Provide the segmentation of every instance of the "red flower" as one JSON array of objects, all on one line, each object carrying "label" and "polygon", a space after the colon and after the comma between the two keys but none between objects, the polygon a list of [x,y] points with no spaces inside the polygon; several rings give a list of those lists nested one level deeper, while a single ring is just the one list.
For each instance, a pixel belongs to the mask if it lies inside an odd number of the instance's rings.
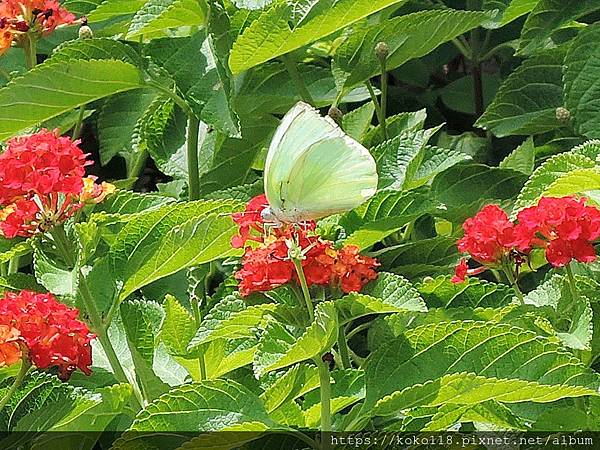
[{"label": "red flower", "polygon": [[21,337],[28,349],[28,356],[33,364],[38,368],[43,369],[56,366],[59,370],[59,377],[63,380],[67,380],[73,371],[78,368],[88,376],[91,372],[91,340],[95,337],[84,323],[77,319],[78,310],[57,302],[52,294],[39,294],[28,291],[23,291],[19,293],[6,293],[0,301],[0,324],[14,328],[19,331]]},{"label": "red flower", "polygon": [[377,278],[377,273],[374,269],[380,265],[376,259],[364,256],[359,254],[359,248],[355,246],[346,246],[339,250],[334,267],[334,280],[338,282],[343,292],[347,293],[354,292],[359,292],[368,282]]},{"label": "red flower", "polygon": [[463,225],[463,228],[465,233],[463,238],[459,240],[457,245],[459,250],[464,253],[468,253],[477,261],[483,264],[496,264],[500,262],[503,256],[507,254],[513,248],[514,236],[514,225],[509,219],[506,213],[498,205],[487,205],[475,216],[466,220]]},{"label": "red flower", "polygon": [[0,325],[0,367],[9,366],[16,363],[21,359],[22,353],[19,344],[20,334],[18,330],[8,325]]},{"label": "red flower", "polygon": [[5,33],[4,41],[0,45],[0,52],[7,51],[14,38],[20,46],[24,45],[20,38],[26,33],[32,32],[44,37],[54,31],[57,27],[71,24],[75,22],[75,16],[61,6],[59,2],[54,0],[3,0],[0,4],[0,27]]},{"label": "red flower", "polygon": [[30,236],[39,232],[44,232],[65,221],[86,203],[97,203],[114,190],[114,186],[104,183],[97,185],[94,177],[85,177],[85,166],[89,164],[87,157],[78,146],[79,141],[73,141],[67,137],[60,137],[57,130],[51,132],[44,130],[34,135],[15,138],[8,142],[7,150],[0,156],[0,233],[7,238],[18,236]]},{"label": "red flower", "polygon": [[298,275],[289,253],[292,244],[298,247],[302,255],[302,268],[308,286],[324,286],[333,285],[338,286],[346,293],[360,291],[365,284],[378,277],[374,269],[379,265],[375,259],[360,255],[357,247],[351,246],[345,247],[338,251],[333,246],[332,242],[321,239],[313,233],[317,224],[313,221],[299,225],[287,225],[276,228],[267,228],[261,214],[263,210],[269,206],[265,196],[261,195],[252,199],[248,204],[245,211],[233,215],[233,219],[239,226],[239,234],[232,239],[232,247],[237,248],[244,246],[249,239],[261,244],[256,248],[246,248],[242,261],[242,268],[234,275],[239,281],[240,294],[246,296],[253,292],[265,292],[290,282],[299,283]]},{"label": "red flower", "polygon": [[461,283],[465,281],[466,281],[466,277],[468,272],[468,266],[467,259],[462,257],[459,263],[456,267],[455,270],[455,274],[452,279],[451,278],[452,283]]},{"label": "red flower", "polygon": [[596,253],[592,242],[600,238],[600,211],[595,207],[586,205],[586,200],[573,197],[565,197],[559,198],[543,197],[537,205],[520,211],[517,217],[518,223],[515,230],[515,242],[520,251],[529,251],[534,248],[545,248],[547,261],[555,267],[562,267],[574,260],[582,262],[592,262],[596,260]]}]

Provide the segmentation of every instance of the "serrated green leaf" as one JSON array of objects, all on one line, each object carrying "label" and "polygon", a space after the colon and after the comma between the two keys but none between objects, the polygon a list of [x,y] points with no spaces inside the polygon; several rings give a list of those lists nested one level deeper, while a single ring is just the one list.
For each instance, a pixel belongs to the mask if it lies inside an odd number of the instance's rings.
[{"label": "serrated green leaf", "polygon": [[513,211],[515,213],[525,208],[536,204],[550,186],[559,181],[573,172],[584,169],[594,169],[596,165],[595,161],[582,154],[576,149],[574,151],[557,155],[544,162],[541,166],[537,168],[523,187],[517,198]]},{"label": "serrated green leaf", "polygon": [[372,122],[373,116],[375,112],[375,107],[372,101],[344,115],[342,121],[342,128],[346,133],[357,141],[361,142],[365,134],[369,128]]},{"label": "serrated green leaf", "polygon": [[144,35],[154,35],[159,32],[172,28],[199,26],[203,24],[205,20],[205,12],[201,7],[201,3],[196,0],[148,0],[136,13],[131,22],[127,36],[128,40]]},{"label": "serrated green leaf", "polygon": [[239,253],[231,248],[230,240],[235,232],[235,225],[229,215],[240,207],[238,203],[225,201],[200,201],[183,204],[168,205],[137,215],[135,220],[126,224],[118,234],[109,253],[114,274],[125,283],[120,296],[123,300],[136,290],[154,281],[188,267],[205,263]]},{"label": "serrated green leaf", "polygon": [[[399,410],[420,405],[435,405],[450,401],[463,404],[473,404],[492,399],[504,402],[519,402],[528,401],[547,402],[562,398],[596,394],[599,378],[576,358],[552,341],[541,337],[532,332],[508,325],[484,322],[458,321],[437,323],[411,329],[370,356],[365,366],[367,385],[367,395],[363,409],[364,414],[372,414],[371,409],[376,405],[376,414],[388,415]],[[531,355],[541,355],[535,359]]]},{"label": "serrated green leaf", "polygon": [[534,170],[535,164],[535,146],[532,138],[528,138],[525,142],[508,155],[505,159],[501,161],[499,167],[518,171],[530,176]]},{"label": "serrated green leaf", "polygon": [[427,308],[417,290],[409,281],[398,275],[386,272],[380,272],[377,279],[367,284],[361,291],[363,294],[382,299],[387,303],[392,304],[405,310],[425,312]]},{"label": "serrated green leaf", "polygon": [[469,11],[457,11],[448,9],[444,10],[422,11],[393,18],[365,29],[361,29],[352,33],[348,39],[337,49],[335,59],[337,66],[347,73],[344,88],[348,89],[362,83],[380,73],[379,63],[373,52],[378,42],[385,42],[391,50],[386,64],[389,70],[397,68],[411,59],[426,55],[442,44],[480,25],[491,17],[488,13]]},{"label": "serrated green leaf", "polygon": [[165,318],[162,324],[159,336],[161,340],[166,346],[170,354],[174,356],[188,356],[188,352],[187,347],[196,332],[196,325],[192,316],[173,296],[167,294],[164,304]]},{"label": "serrated green leaf", "polygon": [[560,128],[562,124],[556,117],[556,108],[563,106],[563,76],[562,72],[566,51],[564,47],[545,51],[528,59],[505,80],[492,103],[478,120],[476,125],[491,132],[498,137],[513,135],[522,135],[539,134]]},{"label": "serrated green leaf", "polygon": [[329,350],[337,338],[338,321],[337,312],[333,302],[325,302],[318,305],[315,310],[315,320],[304,332],[301,336],[295,337],[278,322],[270,322],[261,339],[254,360],[254,371],[258,376],[290,365],[317,357],[321,357],[321,354]]},{"label": "serrated green leaf", "polygon": [[248,306],[244,300],[238,297],[232,296],[227,296],[211,309],[207,316],[203,320],[197,332],[189,345],[189,349],[194,350],[199,346],[217,339],[232,339],[249,337],[253,337],[257,333],[252,329],[263,329],[267,319],[265,316],[274,311],[277,305],[273,304],[264,304],[252,306]]},{"label": "serrated green leaf", "polygon": [[103,211],[109,214],[118,214],[124,216],[132,215],[163,206],[174,201],[172,198],[167,197],[156,194],[146,193],[143,194],[125,190],[118,190],[115,194],[111,195],[96,207],[95,211]]},{"label": "serrated green leaf", "polygon": [[105,0],[87,16],[90,23],[99,22],[112,19],[123,16],[131,16],[137,12],[146,2],[146,0]]},{"label": "serrated green leaf", "polygon": [[573,20],[575,20],[600,8],[600,5],[594,0],[540,0],[530,13],[523,27],[519,48],[519,53],[525,55],[530,54],[537,50],[546,46],[553,33],[562,26]]},{"label": "serrated green leaf", "polygon": [[261,397],[264,402],[266,410],[270,413],[304,395],[320,386],[318,367],[304,364],[298,364],[276,378],[275,382],[265,390]]},{"label": "serrated green leaf", "polygon": [[0,139],[4,140],[38,123],[52,118],[72,109],[114,94],[142,87],[142,75],[138,68],[124,61],[110,60],[76,60],[55,62],[50,61],[40,65],[23,76],[16,79],[0,90]]},{"label": "serrated green leaf", "polygon": [[496,10],[497,14],[495,18],[483,26],[494,29],[505,25],[530,12],[540,0],[484,0],[483,7],[487,10]]},{"label": "serrated green leaf", "polygon": [[440,307],[447,308],[468,307],[472,308],[485,307],[498,307],[507,305],[511,303],[516,294],[514,290],[508,286],[474,278],[469,278],[466,283],[452,283],[449,276],[441,276],[434,279],[429,279],[422,282],[417,286],[418,291],[424,298],[430,307]]},{"label": "serrated green leaf", "polygon": [[462,223],[466,219],[476,214],[482,206],[486,204],[512,200],[519,193],[527,178],[523,173],[510,170],[476,164],[458,164],[438,175],[434,180],[431,187],[431,191],[434,198],[445,206],[444,210],[437,213],[455,223]]},{"label": "serrated green leaf", "polygon": [[[600,103],[597,99],[600,92],[600,85],[592,74],[595,74],[600,63],[600,53],[596,44],[600,41],[600,25],[592,25],[579,33],[570,46],[565,59],[564,68],[565,98],[565,107],[570,111],[577,132],[589,138],[600,138],[600,129],[598,122],[600,115]],[[595,6],[600,9],[600,4]]]},{"label": "serrated green leaf", "polygon": [[410,279],[414,277],[444,274],[451,272],[460,259],[455,240],[444,237],[436,237],[390,247],[374,253],[385,269],[402,275]]},{"label": "serrated green leaf", "polygon": [[251,68],[314,42],[331,34],[367,16],[392,5],[401,6],[407,0],[340,0],[332,7],[326,9],[305,22],[301,22],[297,27],[290,29],[289,21],[292,17],[292,8],[286,2],[278,2],[268,9],[241,34],[234,44],[229,61],[232,72],[238,74]]}]

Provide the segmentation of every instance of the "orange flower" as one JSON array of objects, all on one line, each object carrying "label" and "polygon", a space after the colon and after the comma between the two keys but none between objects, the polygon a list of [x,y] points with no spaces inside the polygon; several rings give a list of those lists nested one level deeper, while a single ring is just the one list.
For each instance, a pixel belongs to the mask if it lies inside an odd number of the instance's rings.
[{"label": "orange flower", "polygon": [[20,334],[18,330],[7,325],[0,325],[0,367],[9,366],[19,361],[22,355],[18,341],[20,338]]}]

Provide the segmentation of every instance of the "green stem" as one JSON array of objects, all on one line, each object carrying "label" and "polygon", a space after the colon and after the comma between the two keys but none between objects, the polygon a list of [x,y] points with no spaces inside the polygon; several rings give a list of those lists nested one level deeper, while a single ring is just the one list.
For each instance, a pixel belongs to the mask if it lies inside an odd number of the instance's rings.
[{"label": "green stem", "polygon": [[388,86],[387,61],[384,57],[380,59],[381,77],[381,117],[381,125],[384,136],[386,140],[388,139],[387,126],[387,108]]},{"label": "green stem", "polygon": [[75,139],[79,138],[82,130],[83,122],[86,110],[85,105],[82,105],[79,110],[79,113],[77,121],[75,126],[73,130],[73,139]]},{"label": "green stem", "polygon": [[468,44],[462,41],[461,39],[455,38],[456,39],[452,39],[452,43],[456,46],[460,53],[466,58],[470,60],[472,59],[472,51]]},{"label": "green stem", "polygon": [[339,326],[338,335],[338,347],[343,369],[347,369],[352,368],[352,364],[350,359],[348,346],[347,339],[344,326]]},{"label": "green stem", "polygon": [[37,51],[36,47],[37,47],[35,38],[30,34],[26,34],[23,38],[23,48],[25,55],[25,61],[27,69],[30,70],[34,68],[37,64]]},{"label": "green stem", "polygon": [[[317,364],[319,371],[320,389],[321,411],[321,433],[327,433],[332,431],[331,408],[331,389],[329,367],[321,360],[315,358],[315,363]],[[324,450],[330,448],[329,442],[326,436],[322,434],[322,449]]]},{"label": "green stem", "polygon": [[4,408],[21,385],[29,370],[31,366],[31,364],[27,358],[23,358],[20,369],[16,376],[14,381],[9,390],[4,397],[0,401],[0,411],[4,409]]},{"label": "green stem", "polygon": [[10,259],[8,267],[8,275],[17,273],[20,267],[20,256],[14,256],[14,257]]},{"label": "green stem", "polygon": [[[191,299],[191,303],[196,329],[199,329],[202,321],[202,315],[200,309],[200,305],[197,297],[194,295]],[[198,357],[198,364],[200,375],[201,380],[207,379],[206,366],[204,355],[204,353]]]},{"label": "green stem", "polygon": [[142,175],[146,165],[149,155],[147,150],[141,150],[137,156],[134,163],[129,171],[128,178],[138,178]]},{"label": "green stem", "polygon": [[[104,325],[101,315],[97,308],[93,295],[90,290],[85,277],[79,269],[78,278],[79,293],[83,301],[87,315],[89,318],[92,331],[97,335],[99,341],[102,346],[112,368],[116,379],[121,383],[128,383],[130,382],[125,373],[107,333],[107,327],[111,324]],[[69,248],[71,246],[63,226],[61,225],[55,227],[51,230],[51,234],[66,263],[71,267],[75,268],[75,260]],[[141,408],[142,401],[136,399],[137,407]]]},{"label": "green stem", "polygon": [[315,103],[313,98],[297,68],[296,64],[289,54],[285,54],[281,58],[290,77],[294,83],[298,92],[304,101],[314,106]]},{"label": "green stem", "polygon": [[8,269],[9,263],[1,263],[0,266],[0,276],[5,277],[8,275]]},{"label": "green stem", "polygon": [[523,294],[518,285],[518,283],[511,269],[509,268],[504,268],[503,271],[505,274],[510,284],[513,288],[515,291],[517,295],[517,297],[521,305],[524,306],[525,304],[524,298]]},{"label": "green stem", "polygon": [[304,300],[308,311],[311,324],[315,320],[313,304],[311,298],[306,279],[302,266],[301,260],[292,258],[293,263],[295,267],[296,272],[299,278]]},{"label": "green stem", "polygon": [[577,301],[578,297],[576,282],[572,269],[571,264],[567,264],[565,267],[567,275],[568,283],[573,302],[574,303]]},{"label": "green stem", "polygon": [[150,87],[164,94],[169,98],[185,112],[188,117],[193,116],[193,113],[191,109],[188,105],[177,93],[170,89],[159,83],[161,82],[149,81],[146,86]]},{"label": "green stem", "polygon": [[198,200],[200,197],[200,185],[199,162],[198,156],[199,130],[200,122],[194,115],[190,115],[188,119],[187,159],[188,179],[189,201]]},{"label": "green stem", "polygon": [[354,337],[357,334],[364,330],[369,328],[371,326],[371,322],[366,322],[352,329],[347,335],[347,339],[348,341]]},{"label": "green stem", "polygon": [[[377,117],[379,122],[382,126],[382,131],[384,125],[386,122],[385,115],[384,115],[376,94],[372,85],[368,79],[365,83],[368,90],[373,103],[375,107]],[[384,136],[385,138],[385,133]]]}]

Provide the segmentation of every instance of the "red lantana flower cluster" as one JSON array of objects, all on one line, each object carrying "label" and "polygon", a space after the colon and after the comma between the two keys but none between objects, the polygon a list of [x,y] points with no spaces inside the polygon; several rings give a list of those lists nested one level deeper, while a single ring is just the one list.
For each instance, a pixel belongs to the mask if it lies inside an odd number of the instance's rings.
[{"label": "red lantana flower cluster", "polygon": [[249,201],[245,212],[234,214],[233,219],[239,226],[239,234],[232,239],[232,247],[243,248],[249,240],[259,244],[254,247],[247,246],[242,261],[242,268],[234,275],[239,281],[240,294],[246,296],[254,292],[265,292],[291,282],[299,282],[294,263],[289,255],[291,242],[301,250],[303,257],[301,264],[308,286],[332,286],[340,288],[345,293],[358,292],[370,281],[376,278],[377,274],[374,269],[379,265],[376,260],[359,254],[359,249],[354,246],[346,246],[339,250],[335,249],[332,242],[321,239],[313,233],[317,224],[311,221],[301,225],[267,229],[261,216],[262,211],[269,204],[263,194]]},{"label": "red lantana flower cluster", "polygon": [[42,36],[46,36],[60,26],[71,24],[75,22],[75,16],[66,9],[60,5],[59,1],[51,0],[1,0],[0,5],[0,54],[8,50],[15,40],[17,44],[22,45],[19,41],[23,35],[30,32]]},{"label": "red lantana flower cluster", "polygon": [[6,151],[0,155],[0,234],[8,238],[19,236],[27,237],[37,233],[46,231],[56,225],[64,222],[87,203],[98,203],[108,194],[116,189],[108,183],[96,184],[94,177],[85,177],[85,166],[90,164],[86,156],[78,146],[79,141],[73,141],[69,138],[59,136],[58,130],[52,131],[43,130],[35,135],[14,138],[8,142]]},{"label": "red lantana flower cluster", "polygon": [[87,375],[91,374],[90,366],[92,362],[90,341],[95,338],[86,325],[77,319],[78,310],[59,303],[52,294],[41,294],[28,291],[17,293],[7,293],[0,300],[0,367],[10,365],[26,356],[39,370],[58,366],[59,376],[63,381],[69,379],[72,373],[78,368]]},{"label": "red lantana flower cluster", "polygon": [[544,249],[547,261],[554,267],[562,267],[574,260],[585,263],[595,261],[597,257],[593,244],[600,236],[600,210],[593,206],[586,205],[586,199],[569,196],[560,198],[543,197],[537,205],[518,212],[516,223],[512,222],[504,211],[498,205],[487,205],[475,216],[463,223],[464,235],[457,244],[459,250],[470,255],[473,260],[479,263],[483,266],[470,270],[466,258],[462,259],[456,268],[452,281],[456,283],[464,281],[467,275],[476,275],[490,268],[499,268],[516,265],[517,269],[533,249]]}]

